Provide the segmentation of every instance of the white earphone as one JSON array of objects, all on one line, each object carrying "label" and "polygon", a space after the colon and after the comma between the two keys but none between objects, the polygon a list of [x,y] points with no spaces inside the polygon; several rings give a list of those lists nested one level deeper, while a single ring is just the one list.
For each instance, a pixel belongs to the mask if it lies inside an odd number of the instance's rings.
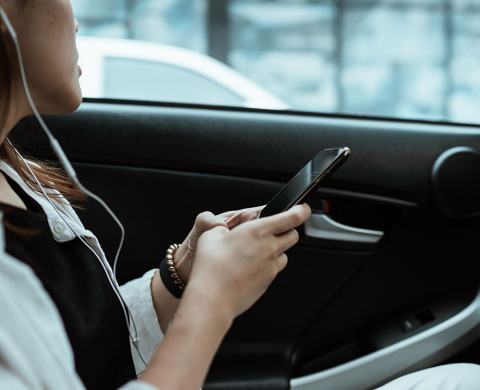
[{"label": "white earphone", "polygon": [[[3,20],[14,42],[20,67],[22,81],[28,101],[36,117],[49,139],[50,144],[55,154],[68,175],[81,190],[101,204],[104,208],[113,218],[120,228],[121,232],[121,238],[118,249],[116,253],[113,269],[113,276],[107,267],[95,251],[70,225],[59,211],[52,200],[48,196],[28,164],[17,150],[16,153],[23,162],[32,176],[35,180],[42,191],[44,196],[63,221],[72,231],[94,254],[101,264],[111,285],[120,301],[122,306],[128,329],[131,340],[139,355],[144,364],[147,365],[146,361],[139,350],[139,342],[137,328],[133,318],[121,294],[120,288],[116,280],[116,270],[120,252],[123,245],[125,234],[125,230],[119,219],[102,199],[85,188],[79,180],[75,171],[60,145],[48,128],[39,113],[34,103],[29,90],[20,48],[16,33],[7,15],[0,5],[0,16]],[[130,329],[130,321],[133,323],[134,333],[133,335]],[[11,144],[7,138],[7,141]]]}]

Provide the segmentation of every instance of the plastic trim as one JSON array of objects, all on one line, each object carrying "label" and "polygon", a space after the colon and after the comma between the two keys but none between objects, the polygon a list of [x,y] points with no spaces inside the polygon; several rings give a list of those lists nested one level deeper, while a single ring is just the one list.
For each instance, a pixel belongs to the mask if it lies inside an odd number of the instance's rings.
[{"label": "plastic trim", "polygon": [[308,237],[329,240],[342,241],[346,242],[374,244],[378,243],[384,235],[384,233],[380,231],[370,230],[352,227],[338,223],[324,214],[312,214],[312,216],[306,221],[304,226],[305,234]]},{"label": "plastic trim", "polygon": [[231,106],[210,105],[198,103],[180,103],[160,101],[154,101],[127,99],[103,98],[98,98],[84,97],[82,103],[98,104],[96,105],[105,104],[128,105],[142,106],[167,107],[190,109],[202,109],[222,111],[258,113],[271,113],[279,115],[292,115],[302,117],[333,118],[342,120],[367,121],[395,122],[409,124],[423,124],[435,127],[440,126],[465,127],[475,128],[477,131],[480,127],[479,123],[472,123],[452,122],[445,120],[440,120],[436,121],[424,119],[412,119],[395,117],[341,113],[314,112],[291,109],[274,109]]},{"label": "plastic trim", "polygon": [[314,374],[291,380],[291,390],[364,390],[376,387],[404,374],[428,367],[442,361],[460,351],[480,336],[480,290],[472,303],[461,312],[440,324],[425,331],[388,347],[339,366]]}]

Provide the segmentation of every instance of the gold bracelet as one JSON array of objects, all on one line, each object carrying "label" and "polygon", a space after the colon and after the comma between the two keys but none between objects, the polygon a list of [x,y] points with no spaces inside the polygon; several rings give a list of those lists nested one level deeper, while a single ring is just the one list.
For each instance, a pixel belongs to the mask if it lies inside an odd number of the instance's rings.
[{"label": "gold bracelet", "polygon": [[177,271],[174,259],[174,257],[177,251],[180,247],[180,245],[178,244],[172,244],[174,245],[170,245],[166,252],[166,261],[168,269],[170,273],[170,277],[174,279],[174,283],[181,289],[179,290],[184,290],[186,286],[186,284],[181,278]]}]

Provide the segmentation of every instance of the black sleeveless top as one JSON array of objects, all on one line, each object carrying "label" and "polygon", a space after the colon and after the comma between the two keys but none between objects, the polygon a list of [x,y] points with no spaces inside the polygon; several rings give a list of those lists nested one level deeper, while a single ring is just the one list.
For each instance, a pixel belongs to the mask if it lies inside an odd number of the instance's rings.
[{"label": "black sleeveless top", "polygon": [[128,330],[122,307],[101,265],[95,255],[78,238],[62,243],[55,241],[49,226],[46,215],[41,206],[25,193],[19,185],[5,175],[12,188],[27,206],[26,210],[0,203],[0,209],[4,214],[3,220],[6,239],[6,251],[15,258],[29,265],[36,274],[56,305],[64,322],[65,328],[74,353],[76,369],[87,389],[112,390],[117,388],[136,377],[130,346]]}]

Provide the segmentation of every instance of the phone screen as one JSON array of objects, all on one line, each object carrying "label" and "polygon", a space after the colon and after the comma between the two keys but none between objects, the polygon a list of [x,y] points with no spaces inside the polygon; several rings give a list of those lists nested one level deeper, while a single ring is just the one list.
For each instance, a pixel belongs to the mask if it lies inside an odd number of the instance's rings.
[{"label": "phone screen", "polygon": [[296,204],[300,202],[308,191],[315,188],[317,183],[327,172],[339,158],[349,148],[336,148],[334,149],[327,149],[320,152],[301,170],[293,177],[267,205],[262,211],[259,217],[264,217],[280,213],[292,207]]}]

